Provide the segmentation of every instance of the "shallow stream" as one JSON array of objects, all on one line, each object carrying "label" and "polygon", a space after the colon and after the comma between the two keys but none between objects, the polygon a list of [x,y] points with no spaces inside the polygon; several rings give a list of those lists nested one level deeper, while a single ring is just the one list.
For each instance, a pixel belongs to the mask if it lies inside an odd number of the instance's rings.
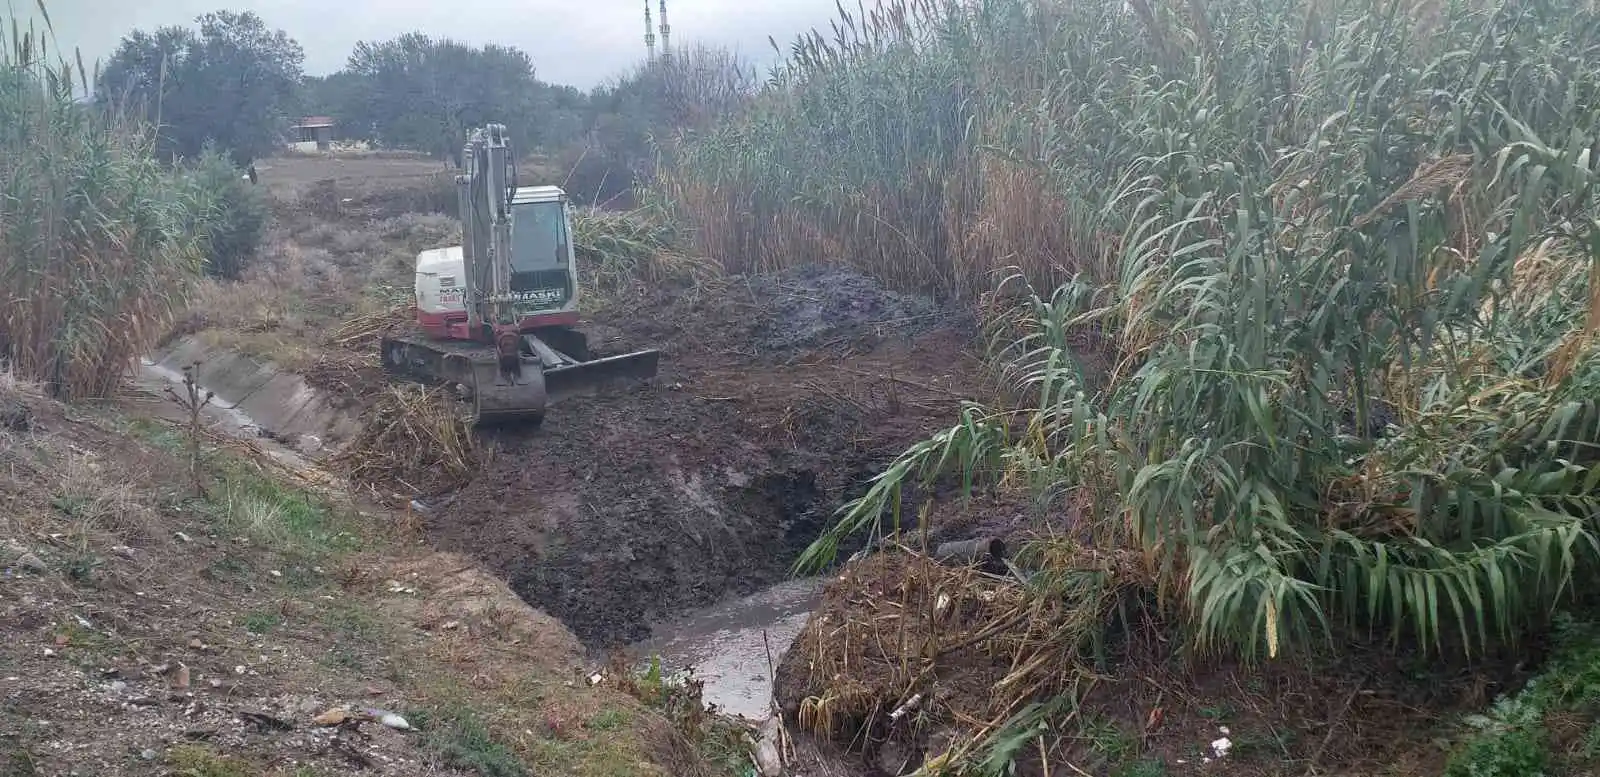
[{"label": "shallow stream", "polygon": [[645,662],[659,656],[664,672],[676,672],[692,667],[694,677],[704,682],[703,699],[723,713],[742,716],[758,723],[769,717],[774,671],[820,598],[822,581],[814,578],[784,582],[749,596],[690,613],[658,626],[650,639],[636,644],[630,649]]}]

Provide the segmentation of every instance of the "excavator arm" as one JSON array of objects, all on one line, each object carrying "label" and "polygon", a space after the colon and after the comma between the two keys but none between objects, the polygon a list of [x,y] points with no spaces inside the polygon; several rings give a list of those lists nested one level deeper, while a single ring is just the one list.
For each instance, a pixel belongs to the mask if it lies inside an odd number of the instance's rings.
[{"label": "excavator arm", "polygon": [[472,133],[463,149],[461,173],[456,178],[463,233],[463,257],[466,279],[466,302],[469,324],[475,333],[489,328],[491,338],[497,337],[499,329],[517,325],[516,312],[509,299],[512,255],[511,234],[512,224],[511,203],[516,187],[514,157],[504,125],[491,124]]}]

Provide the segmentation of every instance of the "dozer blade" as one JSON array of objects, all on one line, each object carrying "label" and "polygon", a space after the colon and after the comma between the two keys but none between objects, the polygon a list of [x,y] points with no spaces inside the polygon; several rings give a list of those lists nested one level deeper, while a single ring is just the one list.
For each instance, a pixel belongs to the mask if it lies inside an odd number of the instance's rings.
[{"label": "dozer blade", "polygon": [[569,362],[544,370],[544,382],[549,402],[553,403],[572,396],[597,393],[605,386],[618,383],[648,380],[658,374],[659,350],[651,349],[642,351],[583,362]]},{"label": "dozer blade", "polygon": [[523,358],[521,374],[513,383],[502,376],[494,358],[474,360],[471,366],[474,380],[472,401],[474,427],[493,427],[520,424],[536,424],[542,421],[547,403],[547,389],[543,370],[538,359]]}]

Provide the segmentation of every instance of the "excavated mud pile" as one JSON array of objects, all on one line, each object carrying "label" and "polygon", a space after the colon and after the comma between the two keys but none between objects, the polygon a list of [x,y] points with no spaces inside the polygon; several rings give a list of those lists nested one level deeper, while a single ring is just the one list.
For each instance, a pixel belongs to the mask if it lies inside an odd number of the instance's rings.
[{"label": "excavated mud pile", "polygon": [[485,434],[488,460],[474,481],[428,519],[436,542],[486,559],[529,602],[563,620],[591,648],[608,648],[646,637],[654,620],[729,596],[753,592],[784,578],[793,559],[824,527],[842,500],[858,493],[887,460],[953,418],[959,400],[979,391],[967,317],[885,291],[865,278],[829,268],[756,279],[731,279],[711,288],[660,290],[598,314],[590,339],[599,353],[657,346],[665,354],[656,384],[616,396],[575,398],[554,407],[539,431]]},{"label": "excavated mud pile", "polygon": [[781,276],[754,279],[750,285],[752,292],[770,302],[769,317],[754,328],[754,343],[768,352],[782,352],[793,349],[827,347],[855,339],[871,342],[889,336],[910,337],[950,325],[950,312],[941,308],[931,299],[888,291],[872,279],[845,268],[811,265]]}]

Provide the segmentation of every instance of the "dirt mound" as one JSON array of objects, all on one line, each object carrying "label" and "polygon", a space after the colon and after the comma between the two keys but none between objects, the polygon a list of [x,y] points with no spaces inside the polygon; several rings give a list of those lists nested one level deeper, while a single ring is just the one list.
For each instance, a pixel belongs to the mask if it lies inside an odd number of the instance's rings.
[{"label": "dirt mound", "polygon": [[849,338],[868,334],[913,336],[948,323],[952,312],[942,309],[931,299],[889,291],[874,279],[847,268],[834,265],[808,265],[773,276],[752,279],[751,288],[756,295],[770,299],[764,319],[755,327],[754,340],[760,348],[771,351],[820,347]]},{"label": "dirt mound", "polygon": [[[486,560],[529,602],[559,617],[591,647],[615,646],[648,637],[652,621],[732,595],[749,594],[784,577],[792,560],[819,533],[843,499],[856,494],[887,460],[953,418],[960,398],[977,392],[977,362],[965,354],[971,336],[960,315],[929,316],[924,325],[890,340],[861,329],[908,310],[933,309],[930,303],[901,302],[844,273],[828,271],[819,285],[799,286],[792,280],[736,279],[714,288],[665,289],[596,314],[590,337],[601,353],[654,345],[665,353],[656,385],[619,395],[575,398],[554,406],[538,432],[486,434],[487,463],[475,480],[428,520],[436,542]],[[853,298],[806,308],[801,298],[831,293],[829,284],[852,290]],[[776,332],[786,325],[806,333],[786,338],[753,336],[758,329]]]}]

